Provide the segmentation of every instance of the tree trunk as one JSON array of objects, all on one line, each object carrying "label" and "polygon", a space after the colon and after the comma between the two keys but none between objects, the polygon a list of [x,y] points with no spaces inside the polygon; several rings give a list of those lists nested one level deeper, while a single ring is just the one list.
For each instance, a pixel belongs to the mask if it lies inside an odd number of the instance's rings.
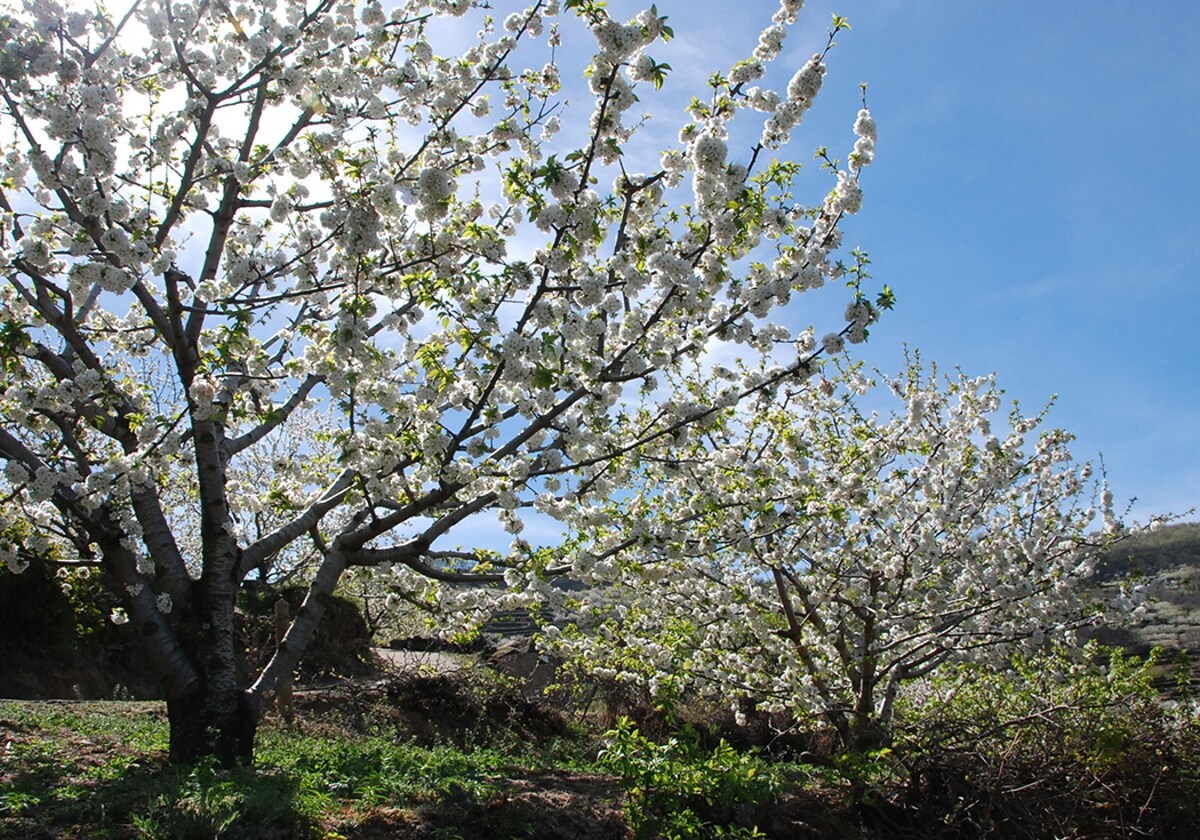
[{"label": "tree trunk", "polygon": [[[292,677],[290,673],[280,678],[276,686],[275,699],[275,706],[288,724],[293,723],[294,717],[293,704]],[[283,644],[290,625],[290,608],[287,600],[281,596],[274,604],[274,624],[276,649]]]},{"label": "tree trunk", "polygon": [[169,759],[172,763],[193,764],[207,758],[214,758],[221,766],[250,765],[253,760],[253,748],[258,719],[257,710],[245,692],[239,692],[230,712],[217,713],[206,703],[204,690],[196,690],[184,696],[167,700],[169,731]]},{"label": "tree trunk", "polygon": [[255,732],[260,715],[260,705],[245,691],[244,663],[236,634],[232,598],[222,593],[222,597],[201,598],[197,611],[175,626],[182,646],[200,678],[181,691],[167,691],[167,706],[170,731],[169,753],[172,763],[193,764],[210,757],[223,766],[252,764]]}]

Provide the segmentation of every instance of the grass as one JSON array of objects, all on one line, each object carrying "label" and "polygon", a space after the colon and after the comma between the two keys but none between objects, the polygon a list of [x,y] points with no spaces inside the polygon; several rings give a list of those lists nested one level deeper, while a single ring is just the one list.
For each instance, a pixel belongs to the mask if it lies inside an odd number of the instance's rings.
[{"label": "grass", "polygon": [[569,771],[585,775],[592,770],[583,742],[566,738],[550,739],[539,745],[510,738],[467,738],[465,743],[417,744],[395,732],[355,733],[319,722],[294,729],[268,724],[260,734],[254,767],[226,770],[208,764],[186,769],[166,763],[167,725],[161,703],[52,703],[0,702],[0,837],[129,838],[339,837],[348,828],[379,819],[403,820],[409,812],[433,810],[445,836],[470,836],[461,824],[503,798],[514,777]]},{"label": "grass", "polygon": [[1058,835],[1096,840],[1143,836],[1188,838],[1200,815],[1200,723],[1195,706],[1163,703],[1151,684],[1156,662],[1115,657],[1104,671],[1096,662],[1069,672],[1038,659],[1006,671],[977,670],[969,683],[949,674],[950,694],[936,680],[927,688],[938,702],[922,703],[918,691],[902,709],[906,727],[889,746],[866,755],[810,754],[822,740],[783,742],[770,753],[723,741],[736,736],[711,708],[698,705],[669,726],[651,711],[641,725],[625,720],[609,732],[566,726],[558,712],[534,705],[494,682],[424,678],[369,689],[350,685],[298,697],[295,726],[270,718],[260,730],[254,767],[228,770],[205,764],[185,769],[167,763],[167,724],[163,704],[119,702],[0,702],[0,838],[227,840],[380,840],[390,838],[631,840],[635,838],[794,837],[801,824],[816,838],[948,836],[1036,838],[1055,825]]},{"label": "grass", "polygon": [[215,837],[246,815],[261,828],[285,817],[294,799],[290,781],[276,774],[246,771],[224,774],[212,768],[179,769],[166,764],[167,726],[162,704],[98,702],[77,704],[41,703],[7,703],[0,705],[0,730],[5,738],[0,769],[0,836],[37,836],[38,832],[66,837],[95,838],[140,836]]}]

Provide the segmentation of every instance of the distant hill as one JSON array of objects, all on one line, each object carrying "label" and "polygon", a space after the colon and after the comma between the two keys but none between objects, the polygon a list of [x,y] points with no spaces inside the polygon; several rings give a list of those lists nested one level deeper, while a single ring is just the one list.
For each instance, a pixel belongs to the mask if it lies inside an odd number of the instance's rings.
[{"label": "distant hill", "polygon": [[1195,659],[1200,657],[1200,523],[1187,523],[1163,527],[1160,531],[1140,534],[1123,542],[1103,558],[1097,569],[1097,578],[1104,585],[1115,585],[1123,579],[1132,578],[1142,589],[1145,599],[1144,608],[1125,626],[1105,629],[1094,634],[1097,639],[1108,644],[1118,644],[1141,654],[1158,645],[1170,652],[1189,651]]}]

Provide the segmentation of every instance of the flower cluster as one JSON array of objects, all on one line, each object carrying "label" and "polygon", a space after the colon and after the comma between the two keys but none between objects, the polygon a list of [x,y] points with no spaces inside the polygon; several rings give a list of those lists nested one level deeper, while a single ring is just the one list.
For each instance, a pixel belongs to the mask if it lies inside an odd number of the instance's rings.
[{"label": "flower cluster", "polygon": [[875,145],[877,138],[875,121],[868,109],[864,108],[859,111],[854,126],[854,131],[857,137],[853,150],[850,156],[850,167],[855,172],[873,161],[875,154]]},{"label": "flower cluster", "polygon": [[822,55],[816,54],[792,78],[786,89],[787,95],[775,108],[764,126],[761,143],[769,148],[778,148],[789,140],[794,129],[800,125],[804,115],[811,107],[821,87],[826,69]]}]

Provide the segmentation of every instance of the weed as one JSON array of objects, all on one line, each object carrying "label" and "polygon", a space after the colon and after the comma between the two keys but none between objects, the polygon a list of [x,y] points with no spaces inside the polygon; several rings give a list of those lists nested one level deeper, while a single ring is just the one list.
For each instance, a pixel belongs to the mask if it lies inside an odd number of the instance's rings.
[{"label": "weed", "polygon": [[294,788],[290,779],[278,773],[257,774],[245,768],[225,770],[209,762],[190,768],[172,768],[157,780],[160,791],[144,811],[131,815],[132,825],[148,840],[209,840],[215,838],[260,838],[285,830],[303,829],[303,821],[293,808]]},{"label": "weed", "polygon": [[723,740],[714,749],[705,750],[694,728],[686,727],[679,735],[659,744],[643,736],[629,718],[620,718],[615,728],[605,734],[607,745],[600,757],[601,763],[616,774],[627,795],[630,821],[639,838],[661,837],[667,840],[716,837],[737,838],[762,836],[754,825],[733,825],[745,820],[746,811],[770,798],[776,790],[776,780],[769,767],[753,753],[740,753]]}]

